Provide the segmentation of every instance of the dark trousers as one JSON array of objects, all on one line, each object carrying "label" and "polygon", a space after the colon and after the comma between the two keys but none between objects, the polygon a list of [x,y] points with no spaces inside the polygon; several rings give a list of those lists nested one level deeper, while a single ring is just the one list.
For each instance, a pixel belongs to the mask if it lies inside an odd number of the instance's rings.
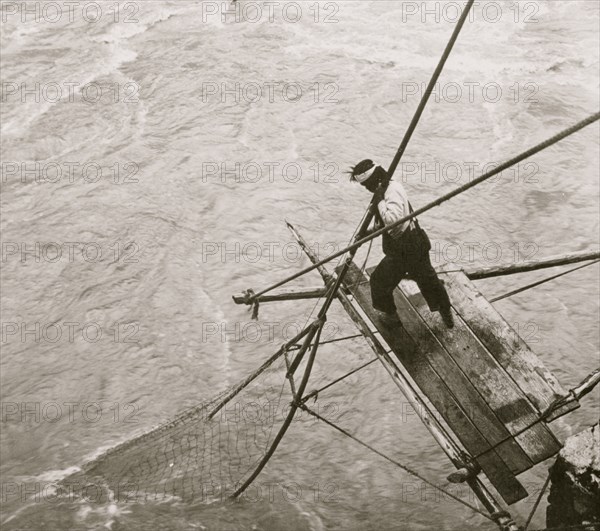
[{"label": "dark trousers", "polygon": [[416,282],[431,311],[449,308],[450,302],[443,284],[438,277],[430,261],[429,252],[431,245],[425,232],[419,228],[404,232],[399,240],[394,240],[388,235],[384,234],[383,245],[385,256],[371,275],[370,283],[373,305],[376,309],[386,312],[395,312],[396,308],[393,297],[393,291],[402,279],[407,278]]}]

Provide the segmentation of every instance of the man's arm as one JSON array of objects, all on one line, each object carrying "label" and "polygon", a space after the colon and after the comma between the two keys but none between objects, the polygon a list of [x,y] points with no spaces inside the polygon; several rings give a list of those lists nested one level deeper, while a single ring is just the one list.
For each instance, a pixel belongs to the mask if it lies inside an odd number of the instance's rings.
[{"label": "man's arm", "polygon": [[399,188],[392,184],[391,183],[386,192],[377,203],[378,210],[385,224],[388,225],[394,223],[407,215],[406,204],[406,199]]}]

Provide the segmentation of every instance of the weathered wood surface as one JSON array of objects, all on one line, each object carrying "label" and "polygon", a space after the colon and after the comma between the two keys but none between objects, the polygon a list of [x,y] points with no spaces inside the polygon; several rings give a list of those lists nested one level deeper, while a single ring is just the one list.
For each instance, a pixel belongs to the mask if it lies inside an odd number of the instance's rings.
[{"label": "weathered wood surface", "polygon": [[[514,440],[504,441],[510,437],[510,432],[498,418],[490,406],[470,380],[473,376],[470,370],[466,370],[450,356],[444,346],[428,326],[423,326],[423,321],[419,312],[423,311],[424,300],[413,301],[415,297],[411,297],[412,305],[402,300],[396,300],[400,318],[403,325],[414,342],[417,350],[421,352],[436,373],[442,377],[446,384],[463,408],[466,414],[483,434],[490,445],[501,444],[496,451],[502,456],[513,473],[517,474],[526,470],[533,466],[533,462]],[[446,329],[436,313],[433,318],[441,322],[436,327]],[[464,331],[457,329],[456,337],[460,340]],[[403,295],[396,293],[395,298],[400,299]],[[459,358],[468,358],[468,352]],[[484,379],[486,371],[482,369],[482,375]],[[419,308],[413,307],[416,302]]]},{"label": "weathered wood surface", "polygon": [[[540,413],[558,398],[568,393],[514,329],[509,325],[463,273],[453,272],[440,274],[442,278],[448,278],[447,289],[453,305],[468,323],[474,334],[516,383],[525,393],[528,399]],[[579,407],[576,401],[559,409],[549,416],[548,421],[553,420]]]},{"label": "weathered wood surface", "polygon": [[[441,346],[436,344],[436,339],[426,332],[416,335],[419,317],[405,297],[404,304],[404,326],[387,326],[379,320],[372,308],[369,284],[354,264],[347,277],[346,284],[358,303],[375,325],[409,374],[469,452],[474,455],[483,454],[477,461],[488,478],[507,503],[511,504],[527,496],[527,492],[516,479],[513,470],[524,470],[532,464],[520,447],[511,439],[508,431],[499,421],[457,367],[452,367],[452,360],[443,355]],[[434,352],[433,361],[418,341],[426,340]],[[506,438],[510,438],[492,451],[491,446]],[[453,386],[452,392],[448,386],[449,379]],[[422,331],[427,327],[422,325],[418,328]],[[477,427],[479,422],[484,428]]]},{"label": "weathered wood surface", "polygon": [[[512,503],[527,495],[514,476],[557,453],[561,446],[545,423],[537,421],[542,410],[566,392],[526,344],[493,307],[477,290],[465,274],[449,267],[450,271],[439,274],[445,280],[455,315],[455,328],[446,328],[437,312],[430,312],[415,283],[404,280],[394,294],[401,325],[388,326],[381,321],[372,307],[368,278],[353,264],[344,285],[372,321],[417,385],[427,397],[468,451],[475,456],[483,470],[507,503]],[[578,406],[570,404],[561,410],[560,415]]]},{"label": "weathered wood surface", "polygon": [[[448,433],[446,429],[438,419],[434,417],[428,405],[424,403],[424,398],[409,379],[404,368],[398,365],[390,356],[379,340],[372,332],[369,325],[362,316],[359,305],[348,295],[344,289],[339,289],[336,295],[340,302],[365,336],[365,338],[371,345],[384,366],[410,403],[419,406],[414,409],[419,417],[452,462],[459,468],[463,468],[465,460],[472,461]],[[496,501],[478,475],[468,477],[466,482],[483,506],[492,514],[500,512],[502,508]],[[318,264],[318,259],[307,245],[304,239],[293,226],[288,223],[289,228],[298,242],[303,248],[313,264]],[[321,265],[317,268],[323,279],[327,285],[333,278],[324,266]],[[515,478],[514,489],[518,493],[522,487]],[[524,489],[515,498],[527,495]],[[504,516],[497,519],[501,522],[509,517]],[[488,456],[483,456],[488,460]]]},{"label": "weathered wood surface", "polygon": [[[488,405],[499,422],[504,425],[533,463],[538,463],[557,453],[561,447],[548,428],[542,423],[531,425],[540,416],[525,394],[484,346],[474,334],[469,322],[460,312],[461,308],[455,306],[455,328],[447,329],[442,323],[439,314],[430,312],[424,299],[413,282],[403,282],[400,289],[421,318],[421,327],[426,326],[436,337],[443,348],[443,355],[466,377],[467,383]],[[447,275],[439,275],[445,281],[453,304],[462,293]],[[479,306],[471,305],[468,310],[475,315],[479,312]],[[500,327],[495,322],[490,322],[492,333]],[[450,389],[456,389],[454,382],[446,380]],[[467,402],[474,408],[478,405],[474,402]],[[398,289],[396,297],[403,297]],[[424,347],[422,352],[431,355]],[[503,319],[498,315],[499,323]],[[466,282],[471,282],[462,275]]]}]

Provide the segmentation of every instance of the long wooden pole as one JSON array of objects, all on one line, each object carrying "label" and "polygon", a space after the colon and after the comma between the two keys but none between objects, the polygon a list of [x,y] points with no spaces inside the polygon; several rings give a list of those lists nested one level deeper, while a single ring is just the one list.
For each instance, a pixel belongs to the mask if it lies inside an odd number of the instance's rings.
[{"label": "long wooden pole", "polygon": [[[463,270],[467,277],[472,280],[478,280],[521,273],[588,261],[600,260],[600,251],[583,251],[554,256],[539,260],[532,260],[524,262],[494,266],[474,268]],[[274,302],[290,300],[310,299],[319,298],[326,294],[326,287],[315,288],[281,290],[270,295],[265,295],[259,298],[259,302]],[[245,294],[232,296],[236,304],[251,304]],[[512,292],[491,300],[491,302],[515,294]],[[294,231],[293,226],[286,222],[290,230]],[[322,272],[324,267],[320,266]],[[584,264],[584,267],[591,264]],[[550,280],[555,277],[543,281]]]},{"label": "long wooden pole", "polygon": [[[282,289],[275,293],[267,294],[258,298],[255,302],[265,303],[270,302],[277,302],[297,300],[316,299],[322,298],[327,292],[326,288],[319,286],[321,287],[303,288],[292,288]],[[248,301],[248,296],[244,293],[242,294],[233,295],[234,302],[239,305],[252,303]]]},{"label": "long wooden pole", "polygon": [[447,60],[462,29],[475,0],[469,0],[462,13],[455,27],[451,37],[441,57],[424,93],[417,109],[412,119],[388,171],[389,178],[392,177],[411,139],[412,135],[418,124],[425,108],[445,65]]},{"label": "long wooden pole", "polygon": [[539,260],[534,260],[498,266],[493,266],[482,268],[467,269],[463,271],[470,280],[477,280],[500,276],[532,271],[591,260],[595,260],[600,258],[600,251],[584,251],[582,252],[576,252],[558,256],[554,256]]},{"label": "long wooden pole", "polygon": [[[296,412],[300,405],[299,401],[295,399],[292,404],[288,413],[273,442],[253,472],[242,485],[238,487],[231,497],[235,498],[245,491],[250,484],[254,481],[264,468],[276,450],[283,437],[291,424]],[[304,372],[302,380],[296,392],[296,396],[302,396],[308,382],[318,347],[320,337],[323,327],[324,322],[320,321],[315,326],[309,327],[310,331],[306,337],[302,347],[296,356],[296,360],[300,360],[311,344],[314,337],[315,341],[311,349],[310,355]],[[287,376],[292,377],[292,373]]]},{"label": "long wooden pole", "polygon": [[262,290],[254,295],[255,299],[274,289],[283,285],[312,271],[334,259],[357,249],[370,241],[445,202],[480,184],[516,164],[530,157],[595,122],[600,119],[600,111],[564,130],[552,137],[500,165],[496,168],[427,204],[395,222],[380,229],[357,241],[349,246],[334,253],[328,257]]},{"label": "long wooden pole", "polygon": [[[364,239],[373,218],[375,205],[371,202],[353,240],[354,246],[338,256],[346,255],[345,261],[334,282],[329,284],[325,301],[318,314],[319,325],[316,332],[316,336],[302,381],[297,391],[296,398],[284,423],[280,429],[272,445],[254,472],[238,490],[232,496],[236,497],[247,488],[262,470],[276,449],[292,421],[306,387],[319,344],[319,340],[323,324],[330,306],[339,293],[341,284],[359,247],[356,243]],[[410,140],[439,76],[475,0],[469,0],[465,8],[431,80],[398,150],[388,172],[389,176],[392,176]],[[311,331],[305,339],[305,341],[290,368],[292,377],[295,370],[315,334]],[[254,295],[251,301],[257,301],[269,291],[286,283],[286,281]],[[328,284],[331,277],[323,276],[325,283]]]}]

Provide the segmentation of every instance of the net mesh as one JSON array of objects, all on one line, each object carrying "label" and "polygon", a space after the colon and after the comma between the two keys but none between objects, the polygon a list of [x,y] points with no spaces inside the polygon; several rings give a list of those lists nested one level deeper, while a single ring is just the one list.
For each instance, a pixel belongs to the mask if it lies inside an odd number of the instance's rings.
[{"label": "net mesh", "polygon": [[118,501],[167,501],[172,500],[209,502],[221,501],[233,494],[255,469],[270,446],[289,409],[293,397],[286,378],[288,353],[278,353],[248,378],[205,402],[181,414],[171,421],[118,445],[84,465],[81,470],[64,479],[59,486],[71,495],[81,494],[87,498],[91,498],[91,491],[103,491],[108,499]]}]

